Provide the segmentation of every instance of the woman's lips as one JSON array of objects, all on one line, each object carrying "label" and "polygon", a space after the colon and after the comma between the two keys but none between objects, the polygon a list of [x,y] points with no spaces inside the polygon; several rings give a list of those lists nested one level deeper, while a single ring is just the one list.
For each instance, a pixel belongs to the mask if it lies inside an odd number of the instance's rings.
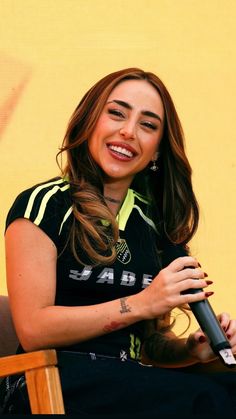
[{"label": "woman's lips", "polygon": [[112,156],[120,160],[127,161],[128,161],[133,158],[134,158],[137,153],[136,152],[131,146],[122,144],[117,144],[119,143],[113,144],[109,143],[108,145],[107,143],[107,147]]}]

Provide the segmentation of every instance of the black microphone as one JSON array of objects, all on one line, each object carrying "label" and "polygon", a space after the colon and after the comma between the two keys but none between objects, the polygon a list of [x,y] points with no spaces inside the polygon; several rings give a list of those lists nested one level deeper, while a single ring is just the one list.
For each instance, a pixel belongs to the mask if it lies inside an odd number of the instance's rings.
[{"label": "black microphone", "polygon": [[[210,345],[215,354],[219,356],[226,366],[231,367],[235,367],[236,361],[231,349],[231,346],[227,337],[224,331],[221,326],[219,321],[213,310],[211,305],[207,299],[200,301],[189,303],[191,309],[203,332],[205,333],[209,340]],[[184,294],[192,294],[204,291],[201,289],[190,289],[186,291],[185,290]]]}]

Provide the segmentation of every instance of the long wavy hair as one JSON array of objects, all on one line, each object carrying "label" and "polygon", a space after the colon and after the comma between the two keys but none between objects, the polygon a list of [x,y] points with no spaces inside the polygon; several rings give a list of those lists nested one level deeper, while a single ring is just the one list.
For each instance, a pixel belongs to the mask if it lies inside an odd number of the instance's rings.
[{"label": "long wavy hair", "polygon": [[107,75],[96,83],[84,96],[73,113],[69,122],[62,145],[57,156],[57,162],[61,153],[66,153],[66,164],[62,171],[63,176],[66,176],[71,186],[74,220],[71,232],[70,239],[73,252],[78,261],[83,262],[77,251],[78,247],[83,250],[86,257],[92,264],[111,263],[116,257],[114,245],[118,237],[118,227],[114,216],[107,206],[103,196],[103,174],[101,170],[91,157],[88,147],[88,141],[93,131],[110,94],[117,85],[127,80],[144,80],[151,84],[157,91],[162,99],[165,115],[165,126],[159,150],[160,154],[158,162],[159,170],[154,173],[147,169],[136,175],[132,185],[138,192],[145,193],[152,201],[153,216],[156,220],[157,228],[162,230],[171,242],[178,244],[186,245],[192,237],[197,229],[199,217],[198,205],[192,187],[192,171],[188,160],[185,151],[183,130],[172,99],[167,89],[159,77],[152,73],[138,68],[127,68]]}]

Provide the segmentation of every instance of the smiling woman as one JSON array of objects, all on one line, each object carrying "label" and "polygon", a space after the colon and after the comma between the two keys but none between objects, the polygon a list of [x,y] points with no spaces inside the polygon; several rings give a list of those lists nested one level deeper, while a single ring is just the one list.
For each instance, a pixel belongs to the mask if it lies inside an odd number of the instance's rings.
[{"label": "smiling woman", "polygon": [[[190,255],[188,244],[197,229],[199,214],[197,201],[192,187],[191,168],[185,153],[183,131],[172,100],[165,86],[155,74],[135,68],[129,68],[109,74],[95,84],[84,96],[70,119],[59,155],[65,152],[67,160],[58,177],[37,184],[19,194],[9,211],[6,222],[6,244],[7,280],[12,314],[20,343],[18,353],[43,348],[57,348],[66,413],[106,418],[124,417],[125,413],[130,418],[152,418],[170,414],[191,416],[196,414],[235,415],[236,374],[216,373],[213,377],[183,373],[179,367],[210,362],[216,358],[203,332],[198,330],[187,338],[178,338],[173,331],[173,310],[178,306],[186,315],[190,303],[207,299],[213,292],[205,290],[211,284],[196,258]],[[27,396],[21,399],[24,377],[6,378],[1,391],[3,413],[27,413]],[[236,322],[225,312],[218,317],[228,336],[233,352],[236,352]],[[196,293],[190,292],[197,288],[203,291]]]}]

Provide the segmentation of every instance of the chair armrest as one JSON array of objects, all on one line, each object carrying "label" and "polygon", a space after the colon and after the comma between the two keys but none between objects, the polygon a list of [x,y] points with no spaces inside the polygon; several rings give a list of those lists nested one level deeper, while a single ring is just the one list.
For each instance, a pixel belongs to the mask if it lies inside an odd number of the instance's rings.
[{"label": "chair armrest", "polygon": [[57,358],[56,351],[52,349],[53,350],[43,350],[32,352],[22,354],[12,355],[0,358],[0,378],[8,375],[12,375],[20,373],[23,373],[28,370],[41,367],[44,367],[57,364]]},{"label": "chair armrest", "polygon": [[57,366],[57,355],[55,349],[50,349],[46,350],[43,350],[21,354],[13,355],[0,358],[0,377],[21,373],[25,373],[27,387],[31,409],[32,414],[65,414],[64,405],[59,374]]}]

